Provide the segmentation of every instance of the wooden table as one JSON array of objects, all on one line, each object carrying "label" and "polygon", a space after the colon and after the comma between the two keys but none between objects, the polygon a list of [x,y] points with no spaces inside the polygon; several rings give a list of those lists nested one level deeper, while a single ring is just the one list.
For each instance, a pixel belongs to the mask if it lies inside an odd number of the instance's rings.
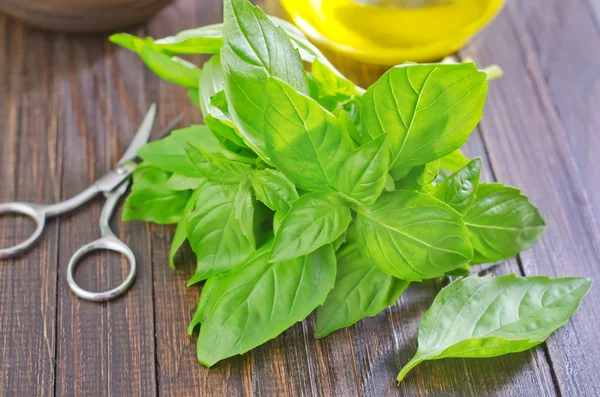
[{"label": "wooden table", "polygon": [[[594,286],[573,318],[546,343],[528,352],[492,359],[450,359],[422,364],[398,387],[394,381],[397,371],[415,353],[418,322],[443,284],[433,280],[410,288],[393,308],[321,340],[312,339],[314,316],[246,355],[228,359],[209,370],[197,364],[194,339],[184,332],[195,308],[200,289],[184,287],[195,266],[183,265],[174,272],[168,265],[168,252],[174,227],[112,221],[118,233],[133,249],[141,266],[134,287],[122,298],[102,305],[77,299],[67,287],[65,271],[68,259],[78,246],[98,236],[97,223],[102,200],[95,200],[90,208],[50,221],[43,239],[28,255],[0,262],[0,394],[4,396],[186,396],[255,395],[384,396],[392,395],[547,396],[600,396],[600,288]],[[506,70],[504,79],[491,83],[484,119],[468,143],[468,154],[485,158],[485,178],[520,187],[540,208],[548,223],[547,232],[533,248],[494,269],[495,273],[590,276],[600,283],[600,166],[600,3],[590,0],[512,0],[496,21],[459,55],[472,57],[481,65],[498,63]],[[105,35],[71,36],[32,29],[0,16],[0,202],[18,200],[56,202],[76,194],[109,169],[124,151],[150,102],[159,102],[159,120],[164,125],[182,111],[184,125],[203,120],[181,88],[158,81],[132,53],[109,44]],[[160,38],[183,29],[222,21],[220,0],[179,0],[146,25],[131,32]],[[94,256],[78,275],[81,284],[97,290],[119,283],[128,269],[118,256]],[[342,70],[361,85],[373,80],[383,69],[336,59]],[[32,228],[24,219],[0,219],[0,245],[8,243],[15,232],[21,235]],[[276,0],[258,2],[270,13],[282,13]],[[188,253],[179,262],[193,263]]]}]

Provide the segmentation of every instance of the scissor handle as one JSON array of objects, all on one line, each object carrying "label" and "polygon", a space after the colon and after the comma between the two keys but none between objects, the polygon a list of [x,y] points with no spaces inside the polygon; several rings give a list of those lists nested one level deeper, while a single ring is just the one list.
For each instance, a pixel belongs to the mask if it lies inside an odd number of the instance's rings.
[{"label": "scissor handle", "polygon": [[[108,235],[83,246],[75,252],[68,263],[67,274],[67,279],[70,289],[80,298],[92,301],[105,301],[113,299],[123,294],[131,285],[135,279],[137,267],[135,256],[129,247],[119,239],[113,235]],[[104,292],[94,292],[85,290],[77,284],[74,278],[75,269],[83,257],[89,253],[98,250],[105,250],[118,252],[123,255],[128,259],[130,266],[130,270],[128,276],[119,286]]]},{"label": "scissor handle", "polygon": [[0,204],[0,215],[7,214],[19,214],[27,216],[34,220],[36,224],[36,229],[30,237],[24,241],[11,247],[5,248],[0,248],[0,259],[14,256],[26,250],[38,240],[44,228],[47,215],[47,206],[33,204],[20,202],[15,202],[9,203]]}]

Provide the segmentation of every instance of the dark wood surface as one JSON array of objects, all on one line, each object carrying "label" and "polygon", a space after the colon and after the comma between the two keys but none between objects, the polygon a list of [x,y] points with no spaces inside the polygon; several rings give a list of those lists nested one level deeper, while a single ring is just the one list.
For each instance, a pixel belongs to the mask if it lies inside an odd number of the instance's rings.
[{"label": "dark wood surface", "polygon": [[[223,361],[209,370],[197,364],[194,339],[184,331],[195,309],[200,289],[184,287],[194,269],[193,258],[184,251],[175,272],[167,264],[173,227],[113,221],[113,227],[133,249],[140,265],[134,287],[122,298],[100,305],[75,298],[67,287],[65,271],[69,256],[81,245],[98,237],[97,222],[102,202],[99,198],[83,209],[50,221],[41,241],[26,256],[0,261],[0,396],[235,396],[239,395],[284,396],[451,396],[600,396],[600,291],[594,285],[575,316],[544,344],[528,352],[491,359],[449,359],[421,364],[397,387],[394,377],[416,350],[417,327],[422,316],[443,284],[432,280],[410,288],[393,308],[321,340],[313,340],[314,316],[288,330],[278,338],[245,355]],[[521,188],[543,212],[549,226],[536,246],[490,271],[499,274],[589,276],[600,282],[600,168],[597,164],[600,134],[600,5],[592,0],[511,0],[496,21],[459,55],[472,57],[482,65],[497,63],[505,69],[505,77],[491,84],[483,121],[468,143],[468,155],[484,157],[486,180],[498,180]],[[74,36],[37,30],[0,15],[0,201],[57,202],[76,194],[113,166],[128,145],[139,121],[152,101],[158,102],[160,123],[164,125],[179,113],[184,113],[183,125],[201,121],[201,115],[189,102],[184,89],[162,82],[147,71],[135,55],[108,43],[106,35]],[[129,32],[158,37],[222,20],[221,0],[178,0],[147,24]],[[100,255],[90,258],[77,275],[78,282],[94,290],[114,286],[126,275],[127,267],[118,256]],[[358,64],[332,56],[338,67],[359,84],[366,85],[383,72],[384,68]],[[33,229],[26,219],[1,217],[0,222],[0,245],[7,245]],[[258,1],[268,12],[282,15],[277,0]]]}]

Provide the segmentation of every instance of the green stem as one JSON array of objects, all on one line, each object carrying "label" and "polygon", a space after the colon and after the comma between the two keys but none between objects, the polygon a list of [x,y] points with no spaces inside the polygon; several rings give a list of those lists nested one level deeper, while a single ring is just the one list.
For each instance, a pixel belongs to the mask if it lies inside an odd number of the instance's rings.
[{"label": "green stem", "polygon": [[423,361],[425,360],[417,355],[415,355],[401,370],[397,377],[397,382],[400,383],[405,377],[410,370]]}]

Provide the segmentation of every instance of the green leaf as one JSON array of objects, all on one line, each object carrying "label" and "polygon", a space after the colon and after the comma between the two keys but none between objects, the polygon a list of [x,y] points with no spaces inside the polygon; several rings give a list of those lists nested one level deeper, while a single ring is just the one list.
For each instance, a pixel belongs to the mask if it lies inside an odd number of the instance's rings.
[{"label": "green leaf", "polygon": [[223,44],[223,31],[222,24],[205,25],[199,28],[184,30],[178,33],[174,36],[170,36],[156,40],[154,43],[157,50],[167,53],[182,54],[218,54]]},{"label": "green leaf", "polygon": [[189,215],[193,210],[195,206],[200,189],[196,189],[191,196],[186,205],[184,209],[180,219],[177,225],[173,238],[169,255],[170,265],[173,268],[175,268],[174,258],[178,251],[185,241],[187,237],[187,224]]},{"label": "green leaf", "polygon": [[109,40],[114,43],[122,46],[138,54],[147,66],[151,70],[160,77],[169,82],[189,88],[197,88],[199,83],[202,72],[198,67],[187,62],[181,62],[159,51],[156,47],[151,38],[144,40],[128,34],[122,33],[110,35]]},{"label": "green leaf", "polygon": [[518,189],[498,184],[481,183],[478,188],[476,200],[464,215],[464,221],[468,228],[471,235],[471,241],[477,254],[474,259],[473,263],[481,263],[494,262],[511,257],[531,246],[541,235],[545,228],[545,223],[539,212]]},{"label": "green leaf", "polygon": [[475,200],[479,184],[481,167],[482,162],[480,158],[476,158],[463,167],[458,170],[435,187],[429,194],[448,204],[458,212],[463,213],[472,205]]},{"label": "green leaf", "polygon": [[323,245],[332,243],[345,231],[352,219],[350,210],[334,192],[314,192],[302,196],[292,204],[291,208],[283,220],[275,236],[270,261],[279,262],[311,253]]},{"label": "green leaf", "polygon": [[385,187],[387,181],[389,161],[389,152],[388,148],[387,135],[383,135],[374,140],[354,150],[345,157],[338,167],[335,180],[336,189],[343,194],[360,203],[368,205],[373,204],[379,196]]},{"label": "green leaf", "polygon": [[267,83],[270,77],[279,78],[301,93],[308,93],[308,88],[300,57],[287,36],[284,30],[275,26],[258,7],[252,6],[247,0],[224,0],[224,43],[221,54],[223,68],[225,75],[225,90],[232,118],[248,145],[264,158],[268,157],[265,149],[264,130],[264,114],[268,104]]},{"label": "green leaf", "polygon": [[373,85],[367,91],[362,98],[362,130],[373,138],[388,133],[391,152],[390,166],[398,172],[430,162],[451,153],[464,144],[481,117],[487,90],[486,74],[478,71],[473,63],[457,64],[401,65],[393,68],[387,72]]},{"label": "green leaf", "polygon": [[187,156],[186,151],[187,143],[189,142],[199,147],[202,147],[204,151],[215,153],[221,150],[220,144],[206,125],[193,125],[186,128],[174,131],[168,136],[162,139],[150,142],[145,145],[138,150],[138,154],[143,160],[164,170],[185,176],[196,177],[202,176]]},{"label": "green leaf", "polygon": [[299,196],[294,185],[281,172],[271,169],[264,169],[262,170],[256,170],[250,174],[251,183],[257,198],[259,200],[272,210],[286,214],[289,210],[293,202],[297,200]]},{"label": "green leaf", "polygon": [[190,177],[182,175],[176,174],[172,174],[169,178],[165,183],[165,187],[171,190],[176,190],[174,191],[183,190],[194,190],[200,186],[204,182],[205,178],[201,177]]},{"label": "green leaf", "polygon": [[456,172],[459,169],[465,166],[470,160],[458,149],[453,152],[445,156],[440,158],[440,168],[446,169],[452,172]]},{"label": "green leaf", "polygon": [[242,181],[247,178],[252,169],[250,165],[240,162],[231,160],[222,155],[208,153],[190,143],[186,149],[188,157],[200,173],[202,175],[211,182],[220,183],[233,183],[238,184]]},{"label": "green leaf", "polygon": [[309,80],[311,89],[311,97],[315,98],[323,107],[331,111],[342,108],[357,92],[354,83],[344,78],[333,72],[330,68],[326,66],[317,59],[312,64],[312,69]]},{"label": "green leaf", "polygon": [[189,99],[193,102],[196,107],[201,108],[200,97],[200,93],[198,89],[196,88],[189,88],[188,87],[187,92]]},{"label": "green leaf", "polygon": [[366,261],[360,254],[357,243],[350,243],[341,248],[336,255],[337,261],[337,275],[334,287],[327,297],[324,304],[317,309],[317,316],[315,332],[315,337],[322,338],[334,331],[351,325],[365,317],[374,316],[395,303],[398,298],[408,286],[409,282],[398,279],[383,272],[377,267]]},{"label": "green leaf", "polygon": [[207,283],[211,284],[209,293],[203,292],[199,303],[201,322],[197,351],[199,362],[208,367],[225,358],[244,353],[274,338],[297,322],[302,320],[324,301],[335,281],[335,256],[331,246],[326,246],[307,256],[280,263],[269,263],[268,258],[271,246],[267,243],[257,251],[239,268],[211,279]]},{"label": "green leaf", "polygon": [[371,206],[357,208],[358,214],[355,222],[357,243],[364,257],[387,273],[407,281],[415,281],[442,276],[447,272],[457,268],[471,260],[473,256],[473,249],[470,244],[468,231],[459,214],[446,204],[426,194],[407,191],[396,191],[382,194],[375,204]]},{"label": "green leaf", "polygon": [[438,174],[439,170],[439,160],[434,161],[424,165],[415,167],[410,170],[409,173],[401,178],[394,178],[394,176],[393,169],[391,175],[395,181],[395,186],[397,190],[409,190],[418,191],[423,190],[423,188],[434,181]]},{"label": "green leaf", "polygon": [[421,322],[419,329],[417,353],[399,374],[397,380],[401,381],[411,369],[422,361],[452,357],[471,357],[475,358],[490,357],[527,350],[545,341],[549,335],[564,324],[576,310],[592,283],[591,279],[583,278],[567,278],[551,279],[547,277],[527,277],[521,278],[514,275],[509,275],[495,278],[475,276],[455,281],[440,292]]},{"label": "green leaf", "polygon": [[235,200],[240,185],[224,185],[207,182],[200,187],[194,210],[190,213],[187,223],[187,234],[189,242],[198,259],[197,270],[188,283],[190,285],[236,267],[254,251],[254,247],[242,231],[242,226],[236,217],[235,210],[236,205]]},{"label": "green leaf", "polygon": [[250,182],[250,180],[246,178],[239,186],[238,191],[234,199],[235,211],[235,217],[240,224],[242,233],[248,240],[253,247],[257,246],[254,234],[254,213],[255,203]]},{"label": "green leaf", "polygon": [[335,183],[335,171],[346,155],[350,153],[354,148],[352,140],[342,129],[337,119],[330,113],[321,107],[315,100],[299,93],[285,83],[275,79],[270,79],[268,84],[269,88],[268,92],[269,104],[265,112],[266,125],[265,134],[267,141],[267,152],[271,160],[298,188],[309,191],[332,190]]},{"label": "green leaf", "polygon": [[169,190],[165,185],[170,175],[156,167],[143,166],[136,169],[133,174],[133,181],[132,190],[125,201],[123,209],[122,218],[125,221],[139,220],[161,224],[171,224],[178,223],[191,194],[190,190],[180,191]]}]

